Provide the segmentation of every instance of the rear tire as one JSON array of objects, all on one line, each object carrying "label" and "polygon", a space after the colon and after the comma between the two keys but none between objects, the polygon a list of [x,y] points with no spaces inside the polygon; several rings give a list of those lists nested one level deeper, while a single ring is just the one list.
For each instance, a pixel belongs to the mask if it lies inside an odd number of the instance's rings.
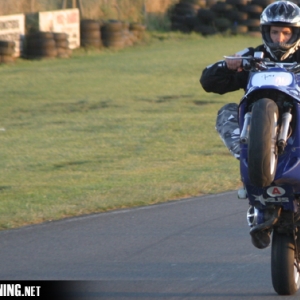
[{"label": "rear tire", "polygon": [[248,167],[249,179],[254,186],[261,187],[269,186],[273,181],[275,176],[277,164],[277,148],[276,143],[278,127],[278,119],[279,113],[277,104],[271,99],[264,98],[259,100],[253,104],[251,121],[249,133],[248,150]]},{"label": "rear tire", "polygon": [[280,295],[292,295],[296,293],[299,288],[300,284],[300,276],[299,272],[296,267],[297,263],[295,258],[298,254],[295,251],[295,246],[293,237],[284,234],[280,234],[274,229],[272,240],[271,261],[271,265],[272,283],[275,291]]}]

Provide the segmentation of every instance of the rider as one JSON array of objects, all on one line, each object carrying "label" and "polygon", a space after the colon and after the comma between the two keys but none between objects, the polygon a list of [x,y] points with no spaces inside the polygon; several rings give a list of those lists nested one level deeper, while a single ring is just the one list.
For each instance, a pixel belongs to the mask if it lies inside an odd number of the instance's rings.
[{"label": "rider", "polygon": [[[231,56],[239,57],[242,56],[253,56],[255,51],[259,51],[264,53],[264,57],[277,62],[300,62],[300,8],[294,3],[287,1],[276,1],[265,8],[261,15],[260,21],[263,44],[253,48],[247,48]],[[240,89],[246,89],[248,77],[248,71],[242,70],[242,59],[234,59],[226,58],[225,60],[217,62],[205,68],[201,74],[200,82],[205,91],[222,94]],[[235,103],[228,103],[219,110],[216,124],[216,128],[221,138],[232,154],[239,159],[240,143],[239,139],[238,112],[238,105]]]}]

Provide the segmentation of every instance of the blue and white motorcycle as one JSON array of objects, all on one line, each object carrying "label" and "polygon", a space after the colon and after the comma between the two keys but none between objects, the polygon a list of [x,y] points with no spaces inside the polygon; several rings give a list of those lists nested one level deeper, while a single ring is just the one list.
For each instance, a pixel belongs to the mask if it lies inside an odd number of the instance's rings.
[{"label": "blue and white motorcycle", "polygon": [[246,91],[239,105],[240,147],[240,172],[250,206],[248,210],[247,217],[253,244],[258,248],[266,248],[271,242],[271,271],[273,287],[279,295],[290,295],[296,293],[300,285],[300,164],[300,64],[294,63],[283,63],[271,62],[263,58],[263,52],[256,52],[254,57],[243,57],[243,68],[249,70],[249,78]]}]

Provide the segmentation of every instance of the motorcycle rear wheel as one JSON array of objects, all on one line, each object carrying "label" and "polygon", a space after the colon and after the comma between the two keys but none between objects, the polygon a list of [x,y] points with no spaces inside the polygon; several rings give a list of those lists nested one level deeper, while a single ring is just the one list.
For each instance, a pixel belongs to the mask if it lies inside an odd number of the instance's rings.
[{"label": "motorcycle rear wheel", "polygon": [[296,258],[298,254],[295,247],[294,239],[292,235],[281,234],[274,230],[272,239],[271,260],[271,266],[272,282],[274,290],[280,295],[292,295],[296,293],[300,286],[300,278],[299,265],[297,266],[297,262]]},{"label": "motorcycle rear wheel", "polygon": [[274,179],[277,165],[277,149],[276,143],[278,128],[278,119],[279,113],[277,104],[273,100],[266,98],[262,98],[253,104],[249,134],[248,149],[248,173],[250,181],[254,186],[261,187],[265,187],[270,185]]}]

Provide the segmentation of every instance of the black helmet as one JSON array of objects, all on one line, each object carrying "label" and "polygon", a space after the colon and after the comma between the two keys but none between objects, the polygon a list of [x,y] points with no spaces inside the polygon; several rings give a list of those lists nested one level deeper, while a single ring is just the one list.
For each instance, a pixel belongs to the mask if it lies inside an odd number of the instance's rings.
[{"label": "black helmet", "polygon": [[[293,54],[298,48],[300,43],[300,8],[295,4],[291,2],[287,1],[277,1],[267,6],[264,10],[261,15],[260,22],[261,26],[262,38],[264,42],[266,48],[273,58],[277,60],[282,60],[286,59],[289,55]],[[278,26],[291,27],[292,31],[292,36],[288,42],[284,43],[274,43],[270,37],[270,26]]]}]

